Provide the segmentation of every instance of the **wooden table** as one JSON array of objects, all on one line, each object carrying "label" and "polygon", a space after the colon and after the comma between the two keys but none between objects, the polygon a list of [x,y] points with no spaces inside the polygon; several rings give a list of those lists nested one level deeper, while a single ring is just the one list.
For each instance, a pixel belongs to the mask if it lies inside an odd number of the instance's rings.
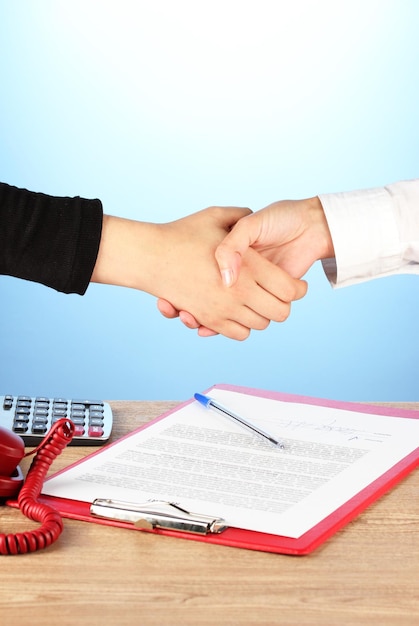
[{"label": "wooden table", "polygon": [[[37,624],[58,626],[73,625],[185,625],[218,624],[222,625],[287,624],[325,626],[374,624],[387,625],[419,624],[419,472],[416,471],[311,555],[300,557],[271,554],[213,545],[65,519],[65,529],[59,540],[48,549],[28,555],[0,557],[0,615],[3,626]],[[115,417],[114,440],[174,406],[176,402],[111,402]],[[22,531],[34,526],[16,510],[0,507],[0,531],[5,532]],[[85,455],[92,449],[72,447],[66,449],[53,466],[54,471]],[[403,404],[409,409],[419,406]]]}]

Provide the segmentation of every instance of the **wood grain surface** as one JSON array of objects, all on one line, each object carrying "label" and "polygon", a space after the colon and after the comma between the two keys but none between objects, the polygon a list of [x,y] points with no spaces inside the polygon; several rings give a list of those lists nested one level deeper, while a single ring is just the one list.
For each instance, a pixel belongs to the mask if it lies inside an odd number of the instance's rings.
[{"label": "wood grain surface", "polygon": [[[56,625],[186,625],[216,624],[225,625],[279,624],[284,625],[388,625],[419,624],[419,472],[415,471],[388,493],[311,555],[300,557],[277,555],[213,545],[65,519],[64,532],[57,542],[46,550],[27,555],[0,557],[0,622],[6,626],[31,624]],[[111,402],[115,417],[114,440],[175,406],[176,402],[119,402]],[[4,506],[0,508],[0,532],[24,531],[35,526],[14,509]],[[71,447],[54,462],[53,472],[90,452],[91,448]],[[399,404],[393,406],[419,408],[417,404]]]}]

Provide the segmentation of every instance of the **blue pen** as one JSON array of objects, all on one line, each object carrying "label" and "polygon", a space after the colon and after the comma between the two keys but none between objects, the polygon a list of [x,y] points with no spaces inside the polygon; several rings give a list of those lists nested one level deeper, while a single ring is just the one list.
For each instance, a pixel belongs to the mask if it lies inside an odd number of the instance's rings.
[{"label": "blue pen", "polygon": [[239,416],[223,406],[213,399],[200,393],[195,393],[193,397],[205,407],[205,408],[212,409],[218,413],[227,417],[240,424],[247,429],[251,430],[254,433],[278,447],[282,448],[284,447],[282,443],[269,434],[260,429],[243,418]]}]

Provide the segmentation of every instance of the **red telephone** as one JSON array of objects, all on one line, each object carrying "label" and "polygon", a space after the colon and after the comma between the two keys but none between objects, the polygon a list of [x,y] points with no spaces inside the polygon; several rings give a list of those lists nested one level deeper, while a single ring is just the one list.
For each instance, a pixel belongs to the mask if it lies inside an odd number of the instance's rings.
[{"label": "red telephone", "polygon": [[24,455],[24,444],[23,439],[14,433],[6,429],[0,427],[0,498],[11,498],[16,496],[23,484],[23,475],[18,465]]},{"label": "red telephone", "polygon": [[[62,532],[63,526],[61,516],[53,508],[41,503],[37,502],[42,486],[50,465],[72,439],[74,431],[74,424],[66,419],[61,419],[55,423],[38,447],[25,455],[24,443],[21,437],[6,429],[0,427],[0,499],[4,500],[17,497],[19,507],[23,514],[30,519],[41,522],[41,528],[23,533],[11,534],[0,534],[0,554],[20,554],[34,551],[48,546],[56,540]],[[19,464],[23,457],[31,454],[35,454],[25,482]]]}]

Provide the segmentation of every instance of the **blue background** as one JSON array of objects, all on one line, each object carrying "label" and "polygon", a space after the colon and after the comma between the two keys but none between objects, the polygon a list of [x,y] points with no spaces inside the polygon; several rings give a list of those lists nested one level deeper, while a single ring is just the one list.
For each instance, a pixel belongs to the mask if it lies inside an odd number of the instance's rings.
[{"label": "blue background", "polygon": [[[419,132],[419,4],[415,0],[285,1],[115,1],[0,1],[0,181],[46,193],[101,198],[106,213],[148,221],[167,222],[213,204],[249,206],[254,210],[278,199],[307,197],[319,193],[371,187],[418,176]],[[220,337],[201,339],[178,322],[160,317],[153,297],[136,291],[91,284],[85,297],[61,295],[43,286],[0,276],[1,320],[0,393],[93,396],[109,399],[187,399],[196,391],[221,382],[344,400],[419,400],[418,369],[418,284],[416,276],[392,277],[333,291],[317,263],[308,273],[309,294],[294,305],[290,320],[253,334],[242,344]]]}]

